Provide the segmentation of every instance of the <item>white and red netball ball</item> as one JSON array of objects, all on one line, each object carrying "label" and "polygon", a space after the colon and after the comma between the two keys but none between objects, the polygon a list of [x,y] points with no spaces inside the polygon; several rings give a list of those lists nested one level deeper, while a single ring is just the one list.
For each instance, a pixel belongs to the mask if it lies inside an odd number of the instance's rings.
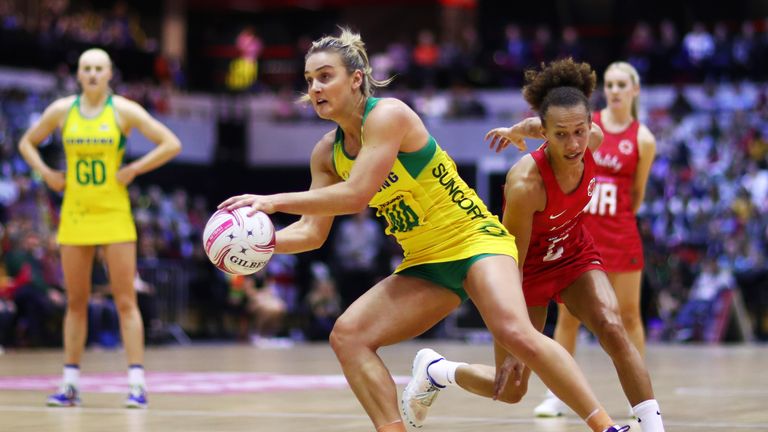
[{"label": "white and red netball ball", "polygon": [[250,207],[243,207],[230,211],[224,209],[216,211],[207,222],[203,235],[203,243],[204,249],[211,262],[219,269],[228,273],[242,275],[252,274],[264,268],[274,252],[275,246],[275,230],[269,216],[262,212],[258,212],[251,216],[247,216]]}]

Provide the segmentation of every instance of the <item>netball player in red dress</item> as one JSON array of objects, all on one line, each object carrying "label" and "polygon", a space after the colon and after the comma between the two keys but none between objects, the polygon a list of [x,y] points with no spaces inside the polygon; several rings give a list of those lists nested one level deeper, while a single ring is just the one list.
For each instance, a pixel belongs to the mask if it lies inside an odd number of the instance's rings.
[{"label": "netball player in red dress", "polygon": [[[547,140],[539,149],[520,159],[507,173],[503,224],[516,237],[523,277],[523,289],[530,319],[541,330],[545,324],[548,301],[560,301],[595,334],[614,364],[626,396],[632,404],[645,432],[664,431],[658,404],[654,397],[650,378],[639,352],[631,342],[619,316],[618,301],[606,274],[600,255],[583,223],[583,210],[595,192],[597,167],[593,154],[602,139],[599,128],[591,123],[588,99],[595,86],[596,76],[589,65],[567,59],[550,63],[540,71],[527,71],[524,97],[540,117],[526,120],[510,128],[493,129],[487,136],[497,151],[512,143],[524,150],[524,137],[542,136]],[[530,370],[495,343],[496,367],[451,362],[429,348],[416,354],[425,371],[414,370],[414,375],[422,376],[438,389],[455,384],[470,392],[511,403],[519,401],[526,392]],[[424,399],[431,403],[434,397]]]},{"label": "netball player in red dress", "polygon": [[[640,90],[640,80],[636,69],[627,62],[615,62],[608,66],[604,74],[604,95],[608,106],[593,115],[593,121],[604,131],[603,143],[594,155],[597,165],[597,187],[585,212],[584,225],[592,236],[602,257],[608,278],[615,290],[621,317],[630,339],[642,356],[645,352],[645,339],[640,309],[641,273],[644,264],[642,243],[638,230],[635,216],[643,201],[648,177],[655,154],[655,138],[648,128],[638,121],[638,98]],[[575,350],[580,322],[561,303],[554,338],[572,354]],[[567,411],[566,405],[548,390],[547,398],[533,410],[538,417],[554,417],[562,415]]]}]

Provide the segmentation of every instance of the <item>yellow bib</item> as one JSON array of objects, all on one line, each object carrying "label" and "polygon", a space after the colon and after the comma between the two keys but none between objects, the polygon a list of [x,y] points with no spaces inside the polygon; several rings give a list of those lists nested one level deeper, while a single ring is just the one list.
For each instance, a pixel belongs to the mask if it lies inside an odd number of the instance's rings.
[{"label": "yellow bib", "polygon": [[[454,161],[437,144],[431,135],[428,142],[420,151],[399,154],[387,178],[369,203],[388,224],[387,233],[393,235],[404,250],[404,261],[396,271],[419,264],[458,260],[485,253],[509,255],[517,259],[517,252],[514,239],[469,186],[458,175]],[[355,160],[344,151],[344,137],[341,128],[337,128],[336,139],[333,148],[333,161],[336,172],[343,179],[347,181]],[[367,101],[362,123],[379,99],[370,97]]]},{"label": "yellow bib", "polygon": [[80,97],[78,96],[67,114],[62,132],[62,138],[66,159],[66,187],[64,193],[58,237],[59,242],[63,244],[103,244],[136,240],[136,231],[132,218],[127,189],[117,181],[116,174],[120,167],[124,156],[126,139],[117,125],[111,94],[100,113],[93,117],[84,117],[80,111]]}]

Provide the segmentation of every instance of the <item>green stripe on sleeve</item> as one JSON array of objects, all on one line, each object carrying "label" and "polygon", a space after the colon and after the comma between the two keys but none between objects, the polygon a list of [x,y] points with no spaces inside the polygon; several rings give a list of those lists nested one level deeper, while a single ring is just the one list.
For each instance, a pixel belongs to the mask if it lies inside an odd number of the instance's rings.
[{"label": "green stripe on sleeve", "polygon": [[427,143],[424,147],[417,151],[409,153],[398,153],[398,159],[402,164],[411,176],[413,178],[417,177],[432,159],[438,147],[435,140],[431,135]]}]

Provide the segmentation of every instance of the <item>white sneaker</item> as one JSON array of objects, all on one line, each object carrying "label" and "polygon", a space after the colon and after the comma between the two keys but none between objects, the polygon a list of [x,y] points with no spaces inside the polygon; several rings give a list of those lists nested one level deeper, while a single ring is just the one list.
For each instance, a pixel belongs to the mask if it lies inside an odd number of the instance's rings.
[{"label": "white sneaker", "polygon": [[537,417],[550,418],[562,416],[566,413],[568,408],[566,404],[562,401],[549,390],[544,401],[534,408],[534,415]]},{"label": "white sneaker", "polygon": [[419,350],[413,361],[412,372],[412,377],[410,381],[403,391],[401,403],[404,418],[408,424],[415,428],[421,428],[426,417],[428,410],[436,398],[439,390],[445,386],[438,386],[428,374],[428,367],[433,364],[439,361],[444,360],[443,356],[431,349],[426,348]]}]

